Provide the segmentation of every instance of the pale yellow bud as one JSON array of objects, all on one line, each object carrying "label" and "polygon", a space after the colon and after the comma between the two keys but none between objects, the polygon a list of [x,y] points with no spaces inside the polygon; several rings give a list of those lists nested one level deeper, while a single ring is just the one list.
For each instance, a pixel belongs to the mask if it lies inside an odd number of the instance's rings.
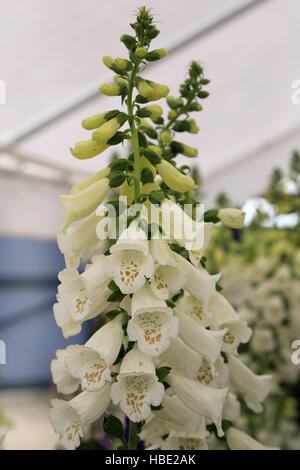
[{"label": "pale yellow bud", "polygon": [[233,208],[223,208],[218,210],[218,217],[223,224],[228,227],[233,228],[239,229],[243,227],[244,226],[245,212],[239,209]]},{"label": "pale yellow bud", "polygon": [[144,58],[145,57],[147,53],[147,49],[144,47],[137,47],[135,51],[135,55],[140,58]]},{"label": "pale yellow bud", "polygon": [[149,149],[156,153],[160,156],[162,156],[162,149],[158,146],[153,145],[149,145]]},{"label": "pale yellow bud", "polygon": [[163,110],[161,106],[157,104],[150,104],[145,107],[145,109],[149,111],[152,114],[148,117],[154,122],[163,114]]},{"label": "pale yellow bud", "polygon": [[171,119],[175,118],[177,116],[177,112],[174,110],[170,110],[168,113],[168,118]]},{"label": "pale yellow bud", "polygon": [[71,148],[70,150],[73,156],[79,159],[86,159],[91,158],[101,153],[108,148],[108,147],[109,146],[102,142],[98,142],[94,140],[90,139],[91,140],[80,141],[75,144],[74,149]]},{"label": "pale yellow bud", "polygon": [[105,66],[106,66],[110,69],[114,62],[114,59],[110,56],[103,56],[102,60]]},{"label": "pale yellow bud", "polygon": [[100,90],[104,95],[111,96],[116,96],[120,94],[121,92],[119,85],[113,84],[104,84],[100,86]]},{"label": "pale yellow bud", "polygon": [[173,139],[172,140],[172,136],[170,132],[168,131],[163,131],[160,136],[160,137],[162,141],[163,142],[167,143],[171,143]]},{"label": "pale yellow bud", "polygon": [[162,160],[159,164],[155,165],[158,172],[167,186],[171,189],[178,192],[183,193],[191,190],[195,188],[195,183],[192,177],[183,174],[179,171],[171,164],[165,160]]},{"label": "pale yellow bud", "polygon": [[198,149],[195,148],[184,144],[181,145],[183,145],[183,149],[182,154],[188,157],[193,158],[197,157],[198,155]]},{"label": "pale yellow bud", "polygon": [[106,122],[105,115],[107,113],[100,113],[87,118],[82,121],[82,127],[87,130],[91,130],[95,129],[99,127]]},{"label": "pale yellow bud", "polygon": [[92,139],[98,142],[107,143],[108,140],[114,136],[120,127],[119,119],[116,116],[115,118],[111,119],[104,124],[96,130],[94,131],[92,135]]}]

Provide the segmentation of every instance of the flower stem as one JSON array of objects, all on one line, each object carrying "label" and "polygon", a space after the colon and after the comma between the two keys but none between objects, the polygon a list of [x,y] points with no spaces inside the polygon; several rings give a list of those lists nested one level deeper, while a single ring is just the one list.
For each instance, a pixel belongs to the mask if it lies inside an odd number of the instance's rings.
[{"label": "flower stem", "polygon": [[135,434],[135,429],[134,422],[133,424],[130,420],[129,425],[129,431],[128,446],[128,450],[136,450],[137,444],[136,445]]},{"label": "flower stem", "polygon": [[140,195],[141,168],[140,165],[140,154],[138,134],[135,124],[134,120],[133,107],[132,96],[135,78],[139,68],[139,62],[137,62],[134,67],[129,81],[127,102],[129,121],[131,131],[133,148],[134,152],[134,169],[135,185],[134,198],[135,202],[138,202]]}]

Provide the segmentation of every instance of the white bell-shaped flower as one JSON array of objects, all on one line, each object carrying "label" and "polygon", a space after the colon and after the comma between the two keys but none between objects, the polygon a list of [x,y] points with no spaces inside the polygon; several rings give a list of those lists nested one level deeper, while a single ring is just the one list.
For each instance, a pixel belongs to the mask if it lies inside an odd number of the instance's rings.
[{"label": "white bell-shaped flower", "polygon": [[84,391],[68,402],[63,400],[55,399],[51,401],[52,407],[49,412],[49,418],[56,433],[58,433],[60,437],[60,442],[63,447],[69,450],[73,450],[80,445],[80,438],[83,434],[83,427],[97,420],[105,411],[110,401],[110,384],[106,384],[102,389],[96,392],[90,392]]},{"label": "white bell-shaped flower", "polygon": [[81,329],[82,329],[81,322],[75,322],[72,317],[69,310],[62,302],[58,301],[58,302],[54,304],[53,309],[54,317],[57,324],[62,330],[63,336],[68,339],[70,336],[74,336],[80,333]]},{"label": "white bell-shaped flower", "polygon": [[159,406],[164,396],[164,387],[162,383],[158,382],[153,361],[151,357],[142,352],[135,346],[131,351],[128,352],[122,361],[119,373],[117,377],[117,382],[113,383],[111,391],[111,396],[112,400],[115,405],[119,404],[121,409],[132,422],[139,422],[145,420],[150,416],[151,412],[150,405]]},{"label": "white bell-shaped flower", "polygon": [[160,357],[161,363],[160,365],[164,366],[168,366],[172,368],[173,372],[178,375],[182,375],[191,378],[195,378],[202,364],[203,360],[202,356],[198,353],[185,344],[178,336],[172,341],[167,349]]},{"label": "white bell-shaped flower", "polygon": [[172,251],[165,240],[157,239],[150,240],[150,252],[154,261],[155,270],[150,280],[150,286],[153,293],[160,299],[167,300],[170,296],[172,294],[180,290],[185,285],[185,275],[182,269],[178,267]]},{"label": "white bell-shaped flower", "polygon": [[229,390],[228,388],[216,389],[209,387],[190,379],[170,373],[169,373],[166,379],[169,384],[177,396],[184,404],[195,412],[206,417],[216,425],[219,437],[224,435],[222,428],[222,411]]},{"label": "white bell-shaped flower", "polygon": [[247,434],[241,431],[234,427],[230,427],[226,432],[226,437],[227,443],[230,449],[233,450],[279,450],[279,448],[273,447],[267,447],[262,444],[256,440],[252,438]]},{"label": "white bell-shaped flower", "polygon": [[194,378],[196,378],[201,384],[208,385],[214,388],[221,388],[229,386],[229,370],[227,364],[225,364],[222,356],[220,355],[213,366],[205,359],[203,359],[202,363],[196,374]]},{"label": "white bell-shaped flower", "polygon": [[152,356],[159,356],[169,347],[171,339],[174,339],[178,334],[178,319],[174,316],[172,311],[163,300],[158,299],[153,293],[149,286],[145,286],[132,296],[131,311],[131,318],[128,323],[127,330],[128,336],[130,341],[137,341],[138,346],[141,351]]},{"label": "white bell-shaped flower", "polygon": [[165,394],[161,404],[162,404],[162,409],[154,412],[154,415],[163,420],[167,421],[171,424],[185,429],[189,433],[197,433],[201,438],[205,438],[207,433],[206,430],[206,425],[205,418],[196,413],[189,408],[175,395],[170,396]]},{"label": "white bell-shaped flower", "polygon": [[115,361],[119,353],[123,340],[124,334],[122,326],[122,315],[118,315],[116,318],[106,324],[101,328],[89,339],[85,345],[71,345],[66,349],[67,354],[64,360],[67,369],[72,376],[77,378],[80,382],[83,390],[91,391],[95,391],[101,388],[106,382],[111,380],[110,368]]},{"label": "white bell-shaped flower", "polygon": [[240,417],[241,411],[241,406],[240,402],[234,394],[230,393],[229,393],[226,399],[223,409],[223,419],[225,419],[231,422],[235,422]]},{"label": "white bell-shaped flower", "polygon": [[178,266],[185,272],[186,278],[186,282],[184,288],[188,292],[198,299],[202,301],[203,308],[206,313],[209,301],[211,297],[215,291],[215,286],[221,275],[221,274],[214,275],[210,275],[201,267],[197,268],[182,256],[174,252],[175,261],[176,259]]},{"label": "white bell-shaped flower", "polygon": [[224,296],[217,292],[215,292],[210,299],[208,306],[209,311],[212,314],[211,327],[218,330],[226,327],[227,331],[223,339],[223,351],[232,354],[237,354],[237,349],[240,343],[247,343],[252,335],[252,329],[247,326],[247,322],[241,319]]},{"label": "white bell-shaped flower", "polygon": [[130,224],[129,228],[123,231],[116,243],[110,249],[111,254],[105,257],[104,265],[107,273],[114,281],[118,286],[123,294],[128,294],[137,292],[145,283],[145,278],[151,278],[154,272],[154,264],[152,256],[149,253],[149,244],[145,233],[138,225],[136,221]]},{"label": "white bell-shaped flower", "polygon": [[86,320],[93,318],[102,312],[109,304],[107,300],[111,292],[107,286],[109,280],[103,268],[103,257],[100,257],[100,261],[87,267],[86,271],[80,275],[76,269],[65,269],[59,273],[59,279],[61,283],[58,288],[58,298],[67,308],[72,318],[75,323],[81,323]]},{"label": "white bell-shaped flower", "polygon": [[179,432],[173,431],[163,442],[161,446],[161,450],[176,450],[174,449],[183,450],[208,450],[208,446],[206,440],[200,437],[199,437],[198,433],[187,433],[183,431]]},{"label": "white bell-shaped flower", "polygon": [[191,295],[184,291],[184,296],[180,297],[176,304],[175,312],[179,311],[180,312],[184,312],[189,315],[196,320],[203,326],[205,327],[209,326],[211,317],[212,315],[208,312],[204,310],[202,301],[192,295]]},{"label": "white bell-shaped flower", "polygon": [[209,330],[203,327],[198,321],[193,319],[191,316],[177,310],[176,309],[176,314],[179,319],[179,334],[182,340],[191,348],[196,351],[209,361],[213,365],[220,354],[223,344],[223,338],[227,330],[226,329],[217,331]]},{"label": "white bell-shaped flower", "polygon": [[64,255],[67,268],[77,268],[79,264],[81,255],[86,251],[95,246],[99,241],[96,232],[96,228],[97,224],[101,218],[96,215],[94,212],[75,227],[69,227],[65,233],[59,231],[57,238],[58,245],[60,250]]},{"label": "white bell-shaped flower", "polygon": [[69,353],[65,350],[60,350],[60,349],[56,351],[56,359],[52,360],[51,365],[51,370],[53,381],[56,384],[58,393],[66,394],[71,394],[77,391],[80,383],[78,379],[71,374],[66,367],[65,363],[65,359]]},{"label": "white bell-shaped flower", "polygon": [[[204,222],[198,222],[192,219],[189,214],[178,205],[169,199],[164,199],[160,207],[161,215],[161,225],[166,236],[169,240],[174,241],[188,250],[202,250],[204,246],[204,229],[205,225]],[[191,210],[191,206],[186,208]]]},{"label": "white bell-shaped flower", "polygon": [[242,393],[249,408],[258,413],[263,411],[262,403],[271,391],[272,385],[271,381],[273,376],[269,375],[257,375],[254,373],[236,357],[232,355],[228,355],[228,364],[230,372],[230,381],[235,391]]}]

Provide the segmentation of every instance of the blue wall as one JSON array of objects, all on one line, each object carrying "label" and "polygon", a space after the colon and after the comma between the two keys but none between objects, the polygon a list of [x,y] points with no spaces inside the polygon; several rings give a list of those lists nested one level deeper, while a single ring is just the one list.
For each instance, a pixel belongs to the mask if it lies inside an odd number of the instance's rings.
[{"label": "blue wall", "polygon": [[61,331],[57,326],[54,319],[52,309],[55,299],[58,282],[56,273],[64,268],[64,259],[57,247],[56,242],[4,237],[0,237],[0,340],[4,340],[6,344],[6,365],[0,365],[0,386],[29,386],[50,383],[50,374],[49,370],[50,362],[58,348],[65,348],[68,344],[84,342],[87,338],[88,326],[86,326],[81,334],[72,338],[68,341],[63,338]]}]

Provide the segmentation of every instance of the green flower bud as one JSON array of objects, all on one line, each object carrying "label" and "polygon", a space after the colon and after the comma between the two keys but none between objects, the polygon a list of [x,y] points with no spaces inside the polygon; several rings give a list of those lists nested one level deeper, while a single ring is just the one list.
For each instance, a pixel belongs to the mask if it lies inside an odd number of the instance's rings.
[{"label": "green flower bud", "polygon": [[126,87],[127,89],[128,85],[128,81],[124,78],[118,75],[115,75],[113,78],[114,81],[116,85],[118,85],[122,87]]},{"label": "green flower bud", "polygon": [[168,95],[166,99],[168,105],[171,109],[175,109],[179,106],[177,102],[176,98],[170,95]]},{"label": "green flower bud", "polygon": [[192,103],[191,103],[189,107],[189,110],[192,111],[201,111],[203,108],[201,104],[196,102]]},{"label": "green flower bud", "polygon": [[198,127],[196,122],[195,119],[189,119],[189,121],[188,121],[190,125],[189,132],[192,133],[197,134],[199,131],[199,127]]},{"label": "green flower bud", "polygon": [[169,87],[165,85],[154,83],[156,82],[146,81],[138,78],[137,83],[137,87],[140,94],[142,96],[147,99],[147,100],[152,101],[158,100],[166,96],[169,92]]},{"label": "green flower bud", "polygon": [[147,52],[146,59],[148,61],[154,61],[158,60],[162,58],[166,55],[166,50],[163,48],[159,49],[157,49],[152,51],[148,53]]},{"label": "green flower bud", "polygon": [[167,186],[171,189],[178,192],[183,193],[191,190],[195,188],[195,183],[192,177],[183,174],[179,171],[170,163],[165,160],[161,160],[161,162],[155,166],[158,172]]},{"label": "green flower bud", "polygon": [[198,149],[187,145],[185,144],[181,144],[183,145],[183,149],[182,154],[188,157],[193,158],[198,156]]},{"label": "green flower bud", "polygon": [[102,60],[105,66],[106,66],[111,69],[112,66],[114,62],[114,59],[110,56],[103,56]]},{"label": "green flower bud", "polygon": [[88,159],[100,154],[108,148],[108,147],[109,146],[102,142],[96,142],[96,141],[91,139],[91,140],[80,141],[75,144],[74,149],[71,148],[70,150],[73,156],[79,159]]},{"label": "green flower bud", "polygon": [[132,36],[124,34],[125,35],[122,35],[120,39],[127,48],[127,49],[131,50],[130,49],[136,46],[136,39]]},{"label": "green flower bud", "polygon": [[114,62],[116,66],[120,69],[124,71],[129,70],[130,70],[131,66],[131,63],[127,60],[123,58],[116,58]]},{"label": "green flower bud", "polygon": [[160,135],[160,137],[162,141],[163,142],[167,143],[171,143],[173,139],[172,140],[172,136],[170,132],[168,131],[163,131]]},{"label": "green flower bud", "polygon": [[154,122],[163,114],[163,110],[160,105],[156,104],[152,104],[142,108],[142,109],[147,111],[148,117]]},{"label": "green flower bud", "polygon": [[147,49],[144,47],[138,47],[135,51],[135,55],[140,58],[144,58],[145,57],[147,53]]},{"label": "green flower bud", "polygon": [[172,111],[171,109],[168,113],[168,117],[170,120],[175,118],[177,116],[177,112],[176,111],[172,109]]},{"label": "green flower bud", "polygon": [[100,90],[104,95],[111,96],[116,96],[121,94],[121,90],[122,91],[120,86],[115,84],[104,84],[100,86]]}]

